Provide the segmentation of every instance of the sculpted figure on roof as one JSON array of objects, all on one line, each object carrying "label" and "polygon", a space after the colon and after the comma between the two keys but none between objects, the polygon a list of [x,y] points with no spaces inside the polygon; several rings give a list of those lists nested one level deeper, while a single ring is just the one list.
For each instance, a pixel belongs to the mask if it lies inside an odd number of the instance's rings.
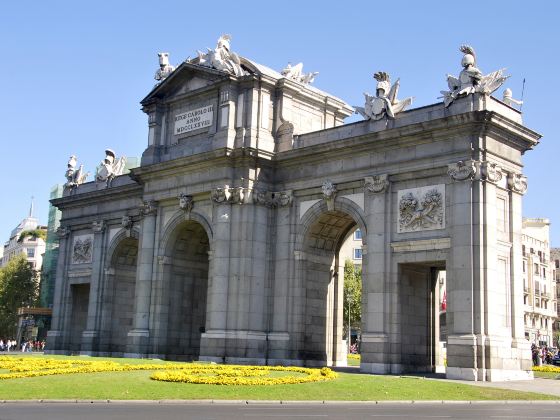
[{"label": "sculpted figure on roof", "polygon": [[85,182],[90,172],[85,173],[83,169],[83,165],[79,165],[79,169],[76,170],[77,160],[76,156],[72,155],[69,159],[67,166],[67,169],[65,174],[67,181],[64,185],[64,189],[72,191],[80,185]]},{"label": "sculpted figure on roof", "polygon": [[477,93],[490,94],[500,87],[509,76],[504,75],[505,69],[501,69],[484,76],[477,66],[475,52],[473,48],[467,45],[462,45],[459,50],[464,54],[461,63],[463,68],[458,77],[447,75],[447,79],[449,91],[442,91],[445,107],[449,106],[457,97]]},{"label": "sculpted figure on roof", "polygon": [[114,151],[110,149],[105,150],[106,157],[100,164],[97,169],[96,176],[96,182],[106,182],[109,187],[114,177],[122,174],[126,163],[126,157],[121,157],[117,159]]},{"label": "sculpted figure on roof", "polygon": [[292,66],[290,62],[282,71],[281,73],[284,77],[292,79],[305,84],[309,84],[313,82],[315,77],[320,73],[317,72],[303,73],[303,64],[301,62],[294,66]]},{"label": "sculpted figure on roof", "polygon": [[215,49],[208,48],[208,53],[203,53],[197,50],[198,56],[198,64],[220,70],[238,76],[242,76],[246,74],[245,70],[241,66],[241,62],[239,56],[230,50],[231,35],[225,34],[219,38]]},{"label": "sculpted figure on roof", "polygon": [[169,64],[169,53],[163,52],[158,53],[160,67],[157,71],[154,77],[156,80],[160,82],[167,78],[175,69],[175,67]]},{"label": "sculpted figure on roof", "polygon": [[366,119],[378,120],[384,117],[390,118],[394,118],[396,114],[402,111],[412,103],[413,97],[409,97],[402,100],[397,99],[398,92],[400,85],[400,78],[391,86],[389,73],[384,72],[376,72],[373,77],[377,80],[376,93],[375,97],[366,92],[364,94],[366,101],[364,107],[356,107],[356,113],[360,114]]}]

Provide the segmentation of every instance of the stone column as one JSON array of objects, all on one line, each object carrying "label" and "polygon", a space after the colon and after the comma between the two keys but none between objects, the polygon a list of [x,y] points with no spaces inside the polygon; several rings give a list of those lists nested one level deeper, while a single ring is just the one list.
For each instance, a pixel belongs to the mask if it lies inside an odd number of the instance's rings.
[{"label": "stone column", "polygon": [[141,211],[142,217],[141,231],[135,292],[135,316],[133,325],[134,327],[128,334],[127,357],[138,357],[148,352],[149,336],[150,305],[152,281],[155,244],[157,205],[157,201],[145,201]]},{"label": "stone column", "polygon": [[92,229],[94,233],[92,256],[92,263],[91,265],[92,271],[90,283],[90,288],[86,329],[82,332],[81,347],[80,354],[91,355],[98,351],[99,337],[99,330],[101,319],[101,307],[103,300],[102,291],[103,272],[102,268],[105,251],[104,241],[105,221],[92,222]]},{"label": "stone column", "polygon": [[390,185],[387,174],[365,178],[365,210],[367,217],[367,232],[362,233],[366,236],[366,244],[362,248],[362,280],[363,284],[362,297],[363,308],[362,321],[363,326],[361,348],[361,371],[371,373],[387,373],[392,372],[388,357],[391,355],[388,330],[388,320],[393,315],[390,308],[397,310],[395,305],[385,305],[395,297],[387,292],[388,284],[391,280],[390,269],[387,265],[389,248],[390,215],[389,210]]},{"label": "stone column", "polygon": [[64,321],[64,316],[66,309],[62,304],[68,289],[66,271],[66,263],[70,256],[70,252],[71,245],[68,239],[70,232],[69,227],[59,227],[56,233],[59,239],[59,253],[57,261],[55,288],[53,300],[53,311],[51,323],[51,328],[47,333],[47,346],[46,354],[52,354],[63,353],[65,338]]}]

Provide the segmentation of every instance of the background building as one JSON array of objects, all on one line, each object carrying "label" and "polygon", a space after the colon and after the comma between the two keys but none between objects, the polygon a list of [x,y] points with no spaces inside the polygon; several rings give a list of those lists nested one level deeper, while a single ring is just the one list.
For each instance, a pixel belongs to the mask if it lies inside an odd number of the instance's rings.
[{"label": "background building", "polygon": [[[554,281],[556,285],[556,298],[558,303],[560,291],[559,287],[560,279],[560,248],[550,248],[550,257],[553,274]],[[557,317],[556,321],[553,326],[554,336],[555,334],[554,346],[560,347],[558,340],[560,333],[560,308],[557,303]]]},{"label": "background building", "polygon": [[524,289],[524,310],[525,336],[529,341],[538,345],[553,346],[553,325],[557,318],[557,305],[556,282],[553,276],[552,264],[550,260],[549,229],[550,223],[548,219],[536,218],[523,218],[522,242]]},{"label": "background building", "polygon": [[25,254],[27,259],[35,270],[40,270],[42,265],[43,257],[45,250],[45,241],[41,237],[29,236],[25,236],[20,242],[20,237],[23,232],[41,230],[46,231],[47,227],[39,225],[39,220],[33,217],[33,204],[32,202],[28,217],[22,220],[18,226],[12,230],[9,240],[4,245],[4,250],[1,265],[3,267],[14,257],[21,254]]}]

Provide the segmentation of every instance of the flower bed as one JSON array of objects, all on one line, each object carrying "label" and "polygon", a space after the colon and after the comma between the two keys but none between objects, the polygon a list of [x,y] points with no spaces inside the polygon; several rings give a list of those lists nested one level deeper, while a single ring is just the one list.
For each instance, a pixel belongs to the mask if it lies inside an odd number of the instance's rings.
[{"label": "flower bed", "polygon": [[560,367],[551,365],[544,365],[542,366],[533,366],[532,369],[533,371],[538,372],[543,372],[560,373]]},{"label": "flower bed", "polygon": [[[151,363],[137,364],[123,364],[111,361],[44,359],[0,357],[0,368],[10,372],[0,374],[0,380],[53,375],[58,375],[82,373],[119,372],[142,370],[154,370],[163,371],[154,373],[149,377],[153,380],[202,384],[237,385],[267,385],[292,384],[331,380],[337,377],[336,373],[327,368],[315,369],[296,367],[266,366],[248,366],[184,363],[175,363],[155,364]],[[273,372],[278,376],[271,376]]]}]

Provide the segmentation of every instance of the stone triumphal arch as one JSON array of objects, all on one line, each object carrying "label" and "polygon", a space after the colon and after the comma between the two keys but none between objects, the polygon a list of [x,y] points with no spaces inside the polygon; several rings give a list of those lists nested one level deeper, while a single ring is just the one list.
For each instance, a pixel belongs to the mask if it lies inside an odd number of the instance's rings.
[{"label": "stone triumphal arch", "polygon": [[88,182],[74,155],[69,161],[64,197],[52,201],[62,212],[53,321],[48,337],[48,352],[133,356],[232,363],[287,364],[311,366],[344,365],[346,356],[342,333],[343,265],[339,252],[345,237],[357,227],[363,233],[361,367],[362,372],[393,373],[434,370],[439,352],[436,273],[445,269],[447,281],[447,377],[474,380],[498,380],[530,377],[530,345],[524,337],[521,243],[521,201],[528,184],[522,173],[522,154],[536,145],[540,136],[522,125],[521,115],[509,97],[501,101],[489,95],[506,80],[500,72],[481,75],[471,47],[462,47],[463,68],[457,78],[449,76],[444,102],[409,110],[411,99],[398,100],[398,83],[392,85],[388,73],[376,72],[376,95],[366,95],[366,105],[356,108],[365,120],[349,124],[342,123],[354,110],[345,102],[310,85],[317,73],[304,73],[302,64],[277,72],[231,52],[229,36],[223,36],[214,50],[172,68],[162,52],[156,85],[141,103],[148,118],[148,143],[140,166],[123,175],[124,162],[109,148],[92,182]]}]

